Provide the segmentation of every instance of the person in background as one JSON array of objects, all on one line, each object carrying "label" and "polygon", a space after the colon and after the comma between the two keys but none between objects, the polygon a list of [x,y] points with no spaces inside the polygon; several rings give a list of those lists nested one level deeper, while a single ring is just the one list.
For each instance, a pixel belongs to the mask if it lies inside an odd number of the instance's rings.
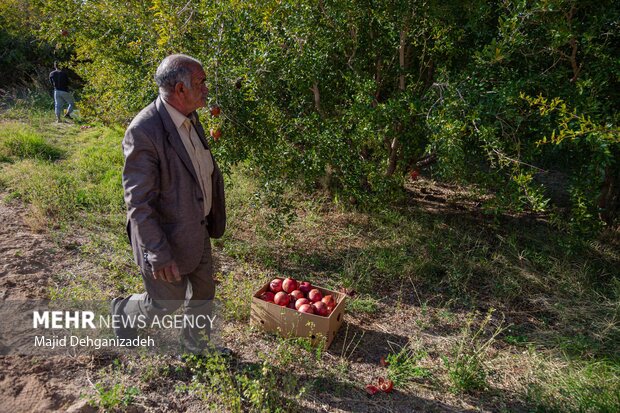
[{"label": "person in background", "polygon": [[[122,144],[125,158],[123,173],[124,196],[127,207],[127,229],[136,262],[140,268],[146,292],[112,300],[111,313],[119,317],[153,319],[173,312],[182,305],[185,316],[211,315],[215,293],[211,239],[221,237],[225,229],[226,221],[223,177],[208,146],[204,130],[198,119],[196,109],[206,106],[207,95],[206,75],[200,62],[188,55],[174,54],[165,58],[156,70],[155,80],[159,88],[159,97],[140,112],[127,128]],[[212,346],[205,338],[210,336],[210,328],[184,327],[182,336],[185,349],[194,353],[209,348],[229,356],[230,349]],[[114,331],[118,337],[136,337],[135,328],[119,328]]]},{"label": "person in background", "polygon": [[65,118],[72,119],[71,114],[73,112],[75,104],[73,97],[69,90],[69,80],[68,76],[59,66],[58,62],[54,62],[54,70],[49,74],[49,79],[54,88],[54,97],[56,121],[61,124],[62,120],[61,116],[65,105],[68,105],[67,109],[64,115]]}]

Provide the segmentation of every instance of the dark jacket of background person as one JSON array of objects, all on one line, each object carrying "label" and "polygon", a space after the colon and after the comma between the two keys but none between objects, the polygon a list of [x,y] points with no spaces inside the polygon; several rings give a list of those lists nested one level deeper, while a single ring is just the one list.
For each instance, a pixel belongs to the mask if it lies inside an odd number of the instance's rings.
[{"label": "dark jacket of background person", "polygon": [[54,89],[62,91],[69,92],[69,79],[67,74],[61,70],[57,69],[50,73],[49,78],[50,82],[54,87]]}]

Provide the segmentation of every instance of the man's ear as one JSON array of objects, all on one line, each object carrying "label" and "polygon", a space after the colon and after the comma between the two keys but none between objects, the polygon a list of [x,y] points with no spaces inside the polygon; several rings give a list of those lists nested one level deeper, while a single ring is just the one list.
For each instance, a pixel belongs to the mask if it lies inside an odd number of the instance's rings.
[{"label": "man's ear", "polygon": [[178,82],[175,86],[175,92],[180,93],[184,93],[185,91],[185,87],[183,83],[182,82]]}]

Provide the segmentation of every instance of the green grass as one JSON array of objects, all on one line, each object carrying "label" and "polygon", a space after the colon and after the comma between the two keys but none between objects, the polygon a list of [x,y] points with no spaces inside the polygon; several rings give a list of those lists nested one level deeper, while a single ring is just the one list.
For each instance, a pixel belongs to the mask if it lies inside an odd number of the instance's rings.
[{"label": "green grass", "polygon": [[350,299],[346,302],[347,310],[355,313],[376,314],[379,310],[379,306],[376,299],[369,296],[360,296]]},{"label": "green grass", "polygon": [[431,376],[429,369],[419,365],[419,361],[427,356],[426,352],[414,348],[409,343],[398,350],[388,354],[385,360],[387,364],[388,378],[392,380],[397,388],[402,388],[407,386],[415,379],[427,378]]},{"label": "green grass", "polygon": [[545,367],[534,382],[528,387],[528,398],[535,407],[534,411],[541,412],[589,412],[610,413],[620,411],[620,365],[609,361],[603,360],[599,361],[574,362],[558,367],[550,363],[545,363]]},{"label": "green grass", "polygon": [[140,394],[138,387],[126,387],[119,383],[114,384],[108,387],[99,382],[95,386],[97,395],[89,400],[89,404],[92,406],[99,407],[107,411],[115,409],[126,408],[132,404],[136,396]]},{"label": "green grass", "polygon": [[179,391],[186,391],[195,394],[203,400],[210,410],[217,411],[246,412],[289,412],[299,410],[296,401],[303,392],[295,375],[283,371],[274,366],[270,356],[263,355],[261,363],[252,363],[233,370],[227,360],[217,355],[202,357],[191,355],[186,357],[186,363],[192,375],[192,381],[190,385],[179,389]]},{"label": "green grass", "polygon": [[[45,133],[28,128],[22,134],[28,138],[15,138],[4,131],[0,137],[0,147],[11,149],[9,156],[16,157],[21,154],[20,158],[2,166],[2,186],[15,196],[34,206],[44,218],[56,225],[67,225],[87,218],[85,225],[110,224],[106,220],[112,218],[115,224],[121,223],[116,217],[120,216],[124,210],[121,181],[121,176],[123,160],[119,145],[122,135],[120,130],[105,128],[95,128],[78,134],[79,144],[72,142],[59,142],[53,147],[44,137]],[[8,133],[21,126],[9,123]],[[33,144],[19,146],[14,142],[28,142]],[[65,153],[62,160],[59,155],[51,155]]]},{"label": "green grass", "polygon": [[494,343],[496,338],[503,330],[501,324],[493,330],[489,337],[485,337],[485,331],[490,325],[494,309],[490,309],[478,326],[474,327],[477,314],[468,315],[465,325],[462,329],[457,341],[452,347],[451,355],[444,357],[444,363],[447,370],[447,374],[452,390],[457,393],[482,391],[486,389],[488,385],[489,364],[492,360],[488,356],[489,350]]},{"label": "green grass", "polygon": [[16,122],[8,122],[3,124],[2,129],[0,129],[0,162],[9,162],[18,160],[29,159],[48,161],[55,161],[59,159],[64,155],[61,149],[50,144],[43,138],[30,126]]}]

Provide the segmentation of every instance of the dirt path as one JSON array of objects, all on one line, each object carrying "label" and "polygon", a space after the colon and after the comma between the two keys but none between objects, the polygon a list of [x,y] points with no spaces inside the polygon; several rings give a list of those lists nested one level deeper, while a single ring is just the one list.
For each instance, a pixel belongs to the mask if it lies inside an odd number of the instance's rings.
[{"label": "dirt path", "polygon": [[[6,195],[0,195],[0,299],[5,300],[42,299],[47,298],[50,284],[55,274],[83,267],[75,251],[69,250],[55,244],[50,240],[48,235],[35,233],[24,222],[26,210],[16,202],[6,202]],[[94,361],[88,357],[83,358],[51,357],[46,358],[19,356],[0,356],[0,411],[15,413],[21,412],[94,411],[78,399],[82,387],[89,386],[87,377],[90,366]]]},{"label": "dirt path", "polygon": [[16,204],[11,205],[6,203],[6,196],[0,196],[0,298],[5,300],[16,299],[24,299],[45,298],[47,294],[47,289],[50,273],[57,269],[57,264],[61,259],[62,252],[42,234],[35,234],[23,223],[24,210]]}]

